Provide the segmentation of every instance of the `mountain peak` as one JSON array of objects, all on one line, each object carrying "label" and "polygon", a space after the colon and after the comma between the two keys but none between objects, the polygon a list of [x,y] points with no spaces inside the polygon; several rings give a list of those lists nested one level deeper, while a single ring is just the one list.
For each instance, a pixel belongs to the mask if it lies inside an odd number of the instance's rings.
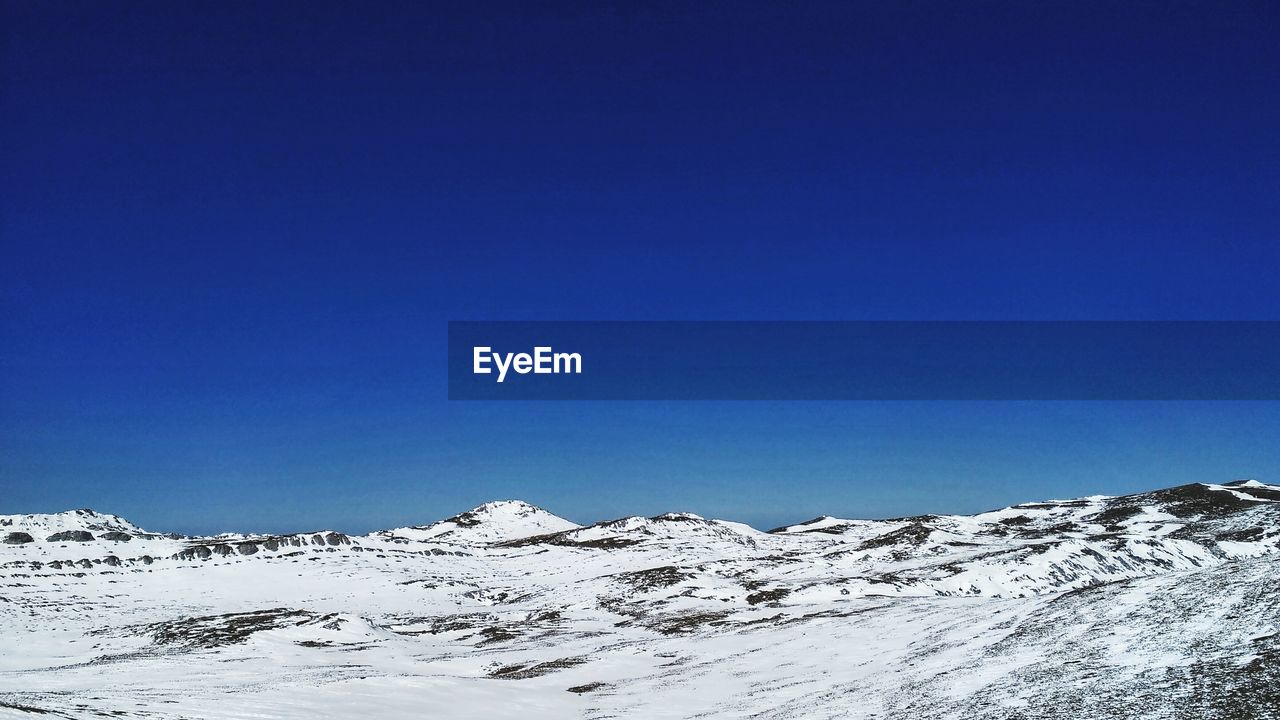
[{"label": "mountain peak", "polygon": [[516,499],[488,501],[467,512],[482,514],[491,514],[508,512],[525,513],[547,513],[548,511],[525,501]]},{"label": "mountain peak", "polygon": [[[0,529],[10,532],[25,533],[37,539],[43,540],[50,536],[81,533],[96,535],[105,533],[143,534],[147,532],[130,521],[115,515],[100,513],[88,508],[82,508],[54,513],[37,513],[6,515],[0,515]],[[82,534],[76,537],[86,540],[90,538]]]},{"label": "mountain peak", "polygon": [[395,529],[382,533],[419,541],[433,541],[464,544],[485,544],[510,541],[526,537],[576,529],[580,526],[534,505],[521,500],[512,499],[486,502],[472,509],[429,525]]},{"label": "mountain peak", "polygon": [[685,521],[683,520],[697,521],[706,520],[702,516],[688,512],[668,512],[651,518],[652,520],[663,521]]}]

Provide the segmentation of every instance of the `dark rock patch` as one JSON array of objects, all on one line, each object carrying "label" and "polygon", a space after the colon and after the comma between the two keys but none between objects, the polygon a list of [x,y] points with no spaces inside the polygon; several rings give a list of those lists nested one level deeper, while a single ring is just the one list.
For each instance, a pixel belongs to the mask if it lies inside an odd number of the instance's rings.
[{"label": "dark rock patch", "polygon": [[141,626],[142,630],[148,632],[157,645],[174,645],[192,648],[211,648],[235,644],[243,641],[256,632],[282,627],[301,625],[313,619],[315,615],[306,611],[280,608],[259,611],[187,618]]},{"label": "dark rock patch", "polygon": [[1071,522],[1065,522],[1043,528],[1026,527],[1019,529],[1019,535],[1023,537],[1036,538],[1043,538],[1050,537],[1072,532],[1079,532],[1082,528]]},{"label": "dark rock patch", "polygon": [[197,559],[206,560],[210,558],[212,554],[208,546],[198,545],[176,553],[171,559],[188,560]]},{"label": "dark rock patch", "polygon": [[1087,517],[1086,519],[1094,523],[1110,527],[1116,525],[1137,515],[1141,514],[1142,509],[1139,505],[1129,504],[1110,504],[1105,510]]},{"label": "dark rock patch", "polygon": [[663,566],[644,570],[620,573],[615,576],[638,590],[648,590],[671,586],[693,577],[690,573],[683,572],[674,566]]},{"label": "dark rock patch", "polygon": [[1224,517],[1245,510],[1257,507],[1261,503],[1238,497],[1231,492],[1212,489],[1202,484],[1195,483],[1157,491],[1133,497],[1157,503],[1168,513],[1181,518],[1200,516],[1211,518]]},{"label": "dark rock patch", "polygon": [[1063,508],[1073,508],[1086,507],[1091,503],[1087,500],[1081,499],[1056,502],[1038,503],[1025,503],[1012,506],[1016,509],[1038,509],[1049,510]]},{"label": "dark rock patch", "polygon": [[858,546],[857,550],[862,551],[879,548],[901,545],[919,546],[931,535],[933,529],[921,523],[913,523],[898,529],[872,538],[865,541]]},{"label": "dark rock patch", "polygon": [[704,626],[716,626],[725,624],[730,613],[726,611],[712,611],[714,612],[691,613],[652,619],[644,623],[648,627],[664,635],[673,635],[693,632]]},{"label": "dark rock patch", "polygon": [[607,537],[590,540],[578,540],[573,534],[573,530],[564,532],[526,537],[495,544],[496,547],[526,547],[540,545],[551,545],[576,548],[614,550],[638,544],[640,540],[620,537]]},{"label": "dark rock patch", "polygon": [[1261,527],[1253,527],[1241,530],[1221,532],[1214,536],[1216,540],[1221,541],[1254,542],[1264,539],[1265,529]]},{"label": "dark rock patch", "polygon": [[32,706],[8,702],[0,700],[0,708],[9,709],[32,714],[43,715],[50,714],[51,711]]},{"label": "dark rock patch", "polygon": [[505,679],[524,679],[542,676],[560,670],[583,664],[587,661],[579,657],[564,658],[528,665],[521,664],[504,666],[490,673],[490,677]]},{"label": "dark rock patch", "polygon": [[1280,491],[1267,487],[1257,487],[1244,485],[1245,481],[1235,481],[1224,484],[1229,487],[1236,491],[1243,493],[1259,499],[1280,501]]},{"label": "dark rock patch", "polygon": [[472,511],[468,511],[448,519],[443,522],[451,522],[455,524],[459,527],[474,527],[482,524],[483,520],[479,514]]},{"label": "dark rock patch", "polygon": [[574,541],[570,540],[558,543],[553,543],[565,546],[590,549],[602,549],[607,550],[618,549],[634,545],[639,544],[639,540],[617,537],[609,537],[592,540],[580,541]]},{"label": "dark rock patch", "polygon": [[774,602],[788,596],[792,590],[785,588],[777,588],[775,589],[765,590],[753,593],[746,597],[746,601],[751,605]]},{"label": "dark rock patch", "polygon": [[487,645],[506,641],[518,638],[519,634],[499,626],[490,626],[480,630],[479,635],[483,638],[478,645]]},{"label": "dark rock patch", "polygon": [[[807,528],[802,530],[796,529],[790,530],[791,534],[807,533],[842,534],[848,529],[849,524],[841,524],[815,528]],[[771,534],[781,534],[786,532],[790,528],[795,528],[813,525],[833,519],[828,516],[820,516],[794,525],[777,527],[768,531]]]},{"label": "dark rock patch", "polygon": [[85,542],[94,540],[94,536],[89,532],[80,530],[74,531],[65,531],[52,534],[48,536],[47,541],[52,542]]}]

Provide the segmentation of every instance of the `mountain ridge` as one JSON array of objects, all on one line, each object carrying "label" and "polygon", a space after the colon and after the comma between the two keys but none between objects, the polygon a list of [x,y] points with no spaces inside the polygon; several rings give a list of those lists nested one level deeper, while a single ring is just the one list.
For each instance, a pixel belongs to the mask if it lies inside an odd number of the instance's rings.
[{"label": "mountain ridge", "polygon": [[[42,713],[70,718],[127,715],[158,720],[246,717],[290,718],[419,717],[426,708],[465,718],[606,717],[768,717],[1018,719],[1232,717],[1274,720],[1280,690],[1280,486],[1242,481],[1190,484],[1132,494],[1022,503],[971,515],[928,515],[880,520],[818,519],[769,531],[686,513],[623,517],[583,526],[521,501],[496,501],[427,525],[350,535],[338,532],[188,536],[146,532],[124,519],[84,509],[63,514],[0,516],[0,537],[23,526],[42,537],[0,547],[0,719]],[[91,539],[47,538],[46,533],[91,533]]]},{"label": "mountain ridge", "polygon": [[[535,517],[533,524],[549,523],[562,525],[560,532],[634,521],[650,521],[657,522],[686,519],[696,521],[731,524],[770,534],[813,531],[832,525],[900,522],[945,518],[972,518],[1014,509],[1065,505],[1075,503],[1143,498],[1204,488],[1246,494],[1246,501],[1280,501],[1280,485],[1272,485],[1250,478],[1217,483],[1200,482],[1156,488],[1123,495],[1095,495],[1072,498],[1030,501],[970,514],[931,514],[882,518],[859,518],[824,515],[762,531],[740,522],[722,518],[708,518],[689,512],[671,511],[652,516],[633,515],[601,520],[585,525],[579,525],[532,503],[515,498],[488,501],[455,515],[425,524],[374,530],[364,536],[394,533],[401,530],[430,532],[426,537],[440,535],[487,522],[502,521],[522,515]],[[228,531],[211,535],[148,532],[119,515],[97,512],[89,507],[50,513],[0,514],[0,531],[55,528],[63,530],[118,530],[145,535],[164,535],[191,538],[242,537],[265,534]],[[299,535],[334,532],[354,537],[358,535],[325,528],[321,529],[279,533],[264,533],[268,535]]]}]

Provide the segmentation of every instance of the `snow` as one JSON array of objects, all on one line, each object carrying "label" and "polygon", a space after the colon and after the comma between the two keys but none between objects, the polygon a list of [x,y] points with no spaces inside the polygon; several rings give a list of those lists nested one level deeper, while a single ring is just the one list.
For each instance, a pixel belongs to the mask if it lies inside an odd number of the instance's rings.
[{"label": "snow", "polygon": [[1234,486],[1227,486],[1201,483],[1206,487],[1215,491],[1225,492],[1239,499],[1256,502],[1274,502],[1273,500],[1257,497],[1246,492],[1241,492],[1238,488],[1250,488],[1277,489],[1273,486],[1270,486],[1253,481]]},{"label": "snow", "polygon": [[383,536],[391,535],[417,541],[434,540],[465,544],[482,544],[509,541],[527,537],[576,529],[578,525],[525,502],[516,500],[506,500],[486,503],[458,516],[424,526],[401,528],[381,532]]},{"label": "snow", "polygon": [[115,515],[97,513],[89,508],[51,514],[0,515],[0,534],[6,534],[10,532],[25,532],[31,534],[36,540],[42,540],[51,534],[69,531],[88,531],[92,533],[116,531],[142,535],[146,531]]},{"label": "snow", "polygon": [[[569,717],[1012,718],[1265,716],[1266,690],[1277,682],[1277,639],[1280,506],[1261,495],[1280,488],[1254,481],[1121,496],[1029,503],[971,516],[932,516],[879,521],[822,518],[764,533],[739,523],[680,513],[606,521],[583,527],[521,501],[497,501],[433,524],[351,536],[327,532],[272,536],[233,534],[198,539],[150,534],[116,516],[87,512],[0,516],[0,531],[33,531],[36,541],[0,547],[0,717],[30,718],[37,709],[76,718],[116,713],[146,718],[564,718]],[[130,532],[130,541],[46,542],[54,531]]]}]

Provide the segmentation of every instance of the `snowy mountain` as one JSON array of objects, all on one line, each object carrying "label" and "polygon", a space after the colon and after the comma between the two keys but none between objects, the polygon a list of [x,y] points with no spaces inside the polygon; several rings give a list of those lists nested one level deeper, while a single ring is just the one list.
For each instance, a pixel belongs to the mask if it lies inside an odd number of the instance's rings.
[{"label": "snowy mountain", "polygon": [[126,541],[136,535],[148,535],[142,529],[117,516],[100,514],[88,508],[53,514],[0,515],[0,539],[7,544],[19,544],[36,540],[53,541],[87,541],[95,539],[103,539],[115,541]]},{"label": "snowy mountain", "polygon": [[470,718],[673,717],[888,718],[1279,718],[1280,695],[1280,486],[1243,481],[1174,487],[1133,495],[1026,503],[972,516],[925,516],[887,520],[847,520],[825,516],[768,532],[685,513],[623,518],[582,527],[520,501],[494,502],[436,523],[353,536],[338,532],[194,537],[147,532],[119,517],[80,510],[55,515],[0,515],[0,717],[279,718],[422,717]]},{"label": "snowy mountain", "polygon": [[558,532],[578,528],[576,524],[522,501],[509,500],[486,503],[464,513],[429,525],[395,529],[376,533],[380,537],[391,540],[400,538],[411,541],[425,541],[429,540],[471,545],[506,541],[538,534]]}]

